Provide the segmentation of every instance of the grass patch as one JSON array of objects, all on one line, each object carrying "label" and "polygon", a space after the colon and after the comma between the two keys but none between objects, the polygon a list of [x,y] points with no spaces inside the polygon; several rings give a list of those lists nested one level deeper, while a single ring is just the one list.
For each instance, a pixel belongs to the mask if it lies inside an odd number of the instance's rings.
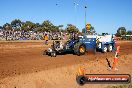
[{"label": "grass patch", "polygon": [[132,88],[132,84],[128,84],[130,85],[122,85],[112,86],[108,86],[105,88]]}]

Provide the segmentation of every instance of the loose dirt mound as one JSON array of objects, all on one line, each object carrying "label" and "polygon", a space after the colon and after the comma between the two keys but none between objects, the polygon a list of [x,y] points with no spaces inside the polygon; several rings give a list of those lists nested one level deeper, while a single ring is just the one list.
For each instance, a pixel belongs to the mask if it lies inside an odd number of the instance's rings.
[{"label": "loose dirt mound", "polygon": [[76,83],[76,78],[75,80],[77,70],[79,66],[83,66],[88,74],[106,74],[104,73],[110,74],[114,74],[118,73],[120,74],[125,73],[130,74],[132,75],[132,49],[132,42],[130,41],[125,42],[123,41],[118,42],[118,43],[121,47],[121,51],[120,53],[118,66],[119,70],[115,72],[109,71],[108,68],[108,64],[106,60],[107,57],[111,64],[113,63],[114,53],[110,52],[104,54],[99,52],[95,55],[90,54],[82,56],[78,56],[70,54],[64,55],[59,55],[56,57],[52,58],[48,56],[44,56],[42,55],[42,51],[50,46],[43,45],[43,44],[42,40],[41,42],[22,42],[24,43],[16,42],[3,42],[5,43],[0,42],[0,88],[50,88],[97,88],[101,88],[109,85],[105,84],[98,84],[94,85],[92,84],[88,85],[80,86]]}]

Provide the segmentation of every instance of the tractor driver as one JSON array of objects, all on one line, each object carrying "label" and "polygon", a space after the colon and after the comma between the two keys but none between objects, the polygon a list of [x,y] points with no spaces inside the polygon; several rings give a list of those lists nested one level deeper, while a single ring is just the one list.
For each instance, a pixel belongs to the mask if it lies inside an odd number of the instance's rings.
[{"label": "tractor driver", "polygon": [[63,45],[61,41],[56,41],[56,43],[54,45],[55,50],[58,50],[56,51],[63,49]]},{"label": "tractor driver", "polygon": [[72,33],[71,39],[76,40],[78,40],[78,33]]}]

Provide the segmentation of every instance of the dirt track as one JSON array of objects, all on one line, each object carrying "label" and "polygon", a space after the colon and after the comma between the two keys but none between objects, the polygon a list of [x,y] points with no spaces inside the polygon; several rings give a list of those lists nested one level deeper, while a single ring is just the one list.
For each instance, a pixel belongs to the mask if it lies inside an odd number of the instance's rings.
[{"label": "dirt track", "polygon": [[108,69],[108,65],[106,59],[107,57],[111,64],[113,63],[114,53],[112,52],[105,53],[105,54],[99,52],[98,51],[96,55],[88,54],[82,56],[78,56],[70,54],[64,55],[59,55],[56,57],[52,58],[48,56],[43,56],[42,53],[43,50],[49,47],[50,46],[43,45],[43,42],[39,41],[41,42],[0,42],[0,88],[50,88],[90,88],[88,87],[95,88],[101,88],[107,86],[107,84],[103,85],[104,84],[99,84],[93,85],[93,84],[81,86],[77,85],[76,81],[75,79],[78,66],[83,66],[86,70],[86,72],[90,74],[94,73],[98,74],[99,73],[103,74],[105,73],[112,74],[121,73],[119,74],[125,73],[130,74],[132,75],[132,49],[132,41],[119,41],[118,43],[121,47],[121,48],[118,66],[119,70],[115,72],[109,71]]}]

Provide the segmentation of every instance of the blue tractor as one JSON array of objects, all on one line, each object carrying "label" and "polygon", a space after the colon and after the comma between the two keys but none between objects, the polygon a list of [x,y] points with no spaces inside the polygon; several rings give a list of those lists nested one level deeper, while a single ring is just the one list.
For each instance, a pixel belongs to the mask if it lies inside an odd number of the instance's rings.
[{"label": "blue tractor", "polygon": [[50,49],[49,47],[48,50],[44,51],[44,54],[49,55],[52,57],[56,57],[57,53],[61,53],[65,54],[63,53],[73,52],[71,53],[81,56],[79,55],[84,55],[86,51],[87,53],[88,50],[92,50],[96,51],[96,36],[92,35],[86,35],[82,36],[78,36],[77,38],[72,38],[67,41],[63,46],[61,42],[62,41],[54,41]]},{"label": "blue tractor", "polygon": [[93,36],[85,35],[83,36],[78,36],[78,39],[76,40],[74,39],[69,41],[67,44],[65,50],[66,48],[66,52],[68,50],[73,51],[74,54],[79,55],[84,55],[86,51],[87,53],[88,50],[92,50],[96,51],[96,36],[91,35]]}]

